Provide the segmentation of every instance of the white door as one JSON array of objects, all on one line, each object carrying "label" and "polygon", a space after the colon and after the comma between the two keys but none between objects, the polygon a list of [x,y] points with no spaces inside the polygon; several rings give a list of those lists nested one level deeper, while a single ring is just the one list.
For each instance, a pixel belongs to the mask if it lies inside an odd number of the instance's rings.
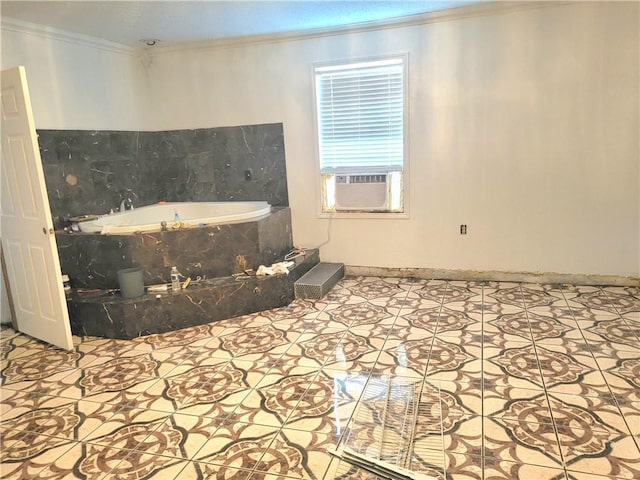
[{"label": "white door", "polygon": [[1,99],[2,121],[1,125],[2,147],[0,160],[2,181],[1,188],[1,237],[18,328],[22,332],[65,349],[73,349],[68,312],[63,287],[59,259],[36,134],[31,108],[24,67],[17,67],[1,72]]}]

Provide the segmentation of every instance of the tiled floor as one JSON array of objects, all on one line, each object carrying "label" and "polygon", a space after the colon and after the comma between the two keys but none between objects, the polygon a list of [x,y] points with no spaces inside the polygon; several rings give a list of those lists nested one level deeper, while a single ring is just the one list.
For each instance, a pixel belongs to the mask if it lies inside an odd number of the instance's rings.
[{"label": "tiled floor", "polygon": [[640,479],[640,288],[608,288],[367,278],[346,278],[321,302],[296,301],[289,307],[130,341],[77,338],[74,352],[55,350],[8,329],[1,330],[1,479],[68,479],[325,478],[372,478],[332,459],[326,450],[344,440],[358,446],[374,445],[404,417],[388,404],[389,385],[412,391],[418,417],[409,442],[393,440],[400,449],[412,446],[410,467],[442,479],[544,479],[591,480]]}]

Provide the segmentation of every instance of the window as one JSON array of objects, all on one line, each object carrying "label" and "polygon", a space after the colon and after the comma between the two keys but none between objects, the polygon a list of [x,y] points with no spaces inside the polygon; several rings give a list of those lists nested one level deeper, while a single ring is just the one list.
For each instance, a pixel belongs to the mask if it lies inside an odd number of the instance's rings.
[{"label": "window", "polygon": [[315,77],[319,159],[322,179],[323,212],[357,211],[372,212],[403,212],[403,191],[405,108],[405,56],[379,60],[335,65],[318,66],[314,69]]}]

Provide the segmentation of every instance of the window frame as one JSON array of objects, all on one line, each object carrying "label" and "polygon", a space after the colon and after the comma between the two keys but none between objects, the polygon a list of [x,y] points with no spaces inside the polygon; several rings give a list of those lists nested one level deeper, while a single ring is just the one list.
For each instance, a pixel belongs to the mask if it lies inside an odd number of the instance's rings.
[{"label": "window frame", "polygon": [[[311,65],[311,84],[313,92],[313,102],[315,149],[316,186],[318,186],[317,209],[319,218],[389,218],[398,219],[409,218],[409,86],[409,54],[407,52],[394,54],[316,62]],[[318,90],[316,86],[316,73],[318,68],[347,66],[396,59],[400,59],[403,71],[403,138],[402,142],[403,146],[401,175],[402,183],[400,194],[402,198],[402,211],[353,210],[349,211],[325,211],[323,207],[325,203],[325,179],[327,175],[347,175],[372,173],[364,167],[347,167],[339,171],[323,171],[321,166],[320,145],[320,131],[318,105]],[[388,172],[399,170],[390,168]]]}]

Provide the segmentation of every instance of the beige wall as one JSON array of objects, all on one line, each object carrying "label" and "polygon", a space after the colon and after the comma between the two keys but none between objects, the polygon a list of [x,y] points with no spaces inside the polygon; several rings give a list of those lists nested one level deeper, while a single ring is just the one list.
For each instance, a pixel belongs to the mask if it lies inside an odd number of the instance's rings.
[{"label": "beige wall", "polygon": [[[639,275],[640,262],[638,4],[586,2],[379,31],[253,46],[197,50],[157,54],[150,69],[151,108],[149,120],[159,129],[283,121],[295,244],[312,247],[326,240],[329,220],[318,218],[318,186],[315,147],[311,67],[315,62],[409,52],[410,113],[409,126],[410,183],[408,220],[334,219],[330,226],[331,241],[320,250],[325,261],[340,261],[350,265],[631,275]],[[459,224],[468,224],[469,235],[459,235]]]},{"label": "beige wall", "polygon": [[[117,48],[110,48],[91,39],[67,35],[62,32],[45,31],[28,28],[24,29],[19,25],[3,21],[0,40],[1,49],[0,64],[2,70],[21,65],[25,66],[36,128],[43,129],[110,129],[133,130],[142,129],[141,119],[144,114],[145,90],[142,85],[144,77],[141,61],[131,52]],[[11,323],[8,299],[3,279],[0,274],[0,323]]]},{"label": "beige wall", "polygon": [[[321,259],[355,265],[624,275],[640,276],[639,27],[639,4],[634,2],[605,3],[579,2],[407,27],[268,44],[172,51],[157,50],[147,67],[123,54],[80,52],[75,45],[43,44],[43,40],[9,37],[19,48],[10,54],[11,61],[27,65],[38,128],[137,128],[151,130],[283,122],[295,245],[312,247],[332,238],[321,250]],[[325,219],[317,217],[319,200],[313,112],[312,69],[313,63],[398,53],[409,53],[409,214],[407,219]],[[6,35],[3,31],[2,66],[7,65]],[[459,224],[468,224],[469,235],[459,235]]]},{"label": "beige wall", "polygon": [[58,31],[23,30],[20,25],[3,23],[1,34],[1,54],[0,61],[2,69],[21,65],[25,66],[36,126],[41,129],[107,129],[136,130],[142,128],[141,121],[144,114],[145,95],[143,67],[135,52],[116,46],[112,46],[75,35],[67,36]]}]

